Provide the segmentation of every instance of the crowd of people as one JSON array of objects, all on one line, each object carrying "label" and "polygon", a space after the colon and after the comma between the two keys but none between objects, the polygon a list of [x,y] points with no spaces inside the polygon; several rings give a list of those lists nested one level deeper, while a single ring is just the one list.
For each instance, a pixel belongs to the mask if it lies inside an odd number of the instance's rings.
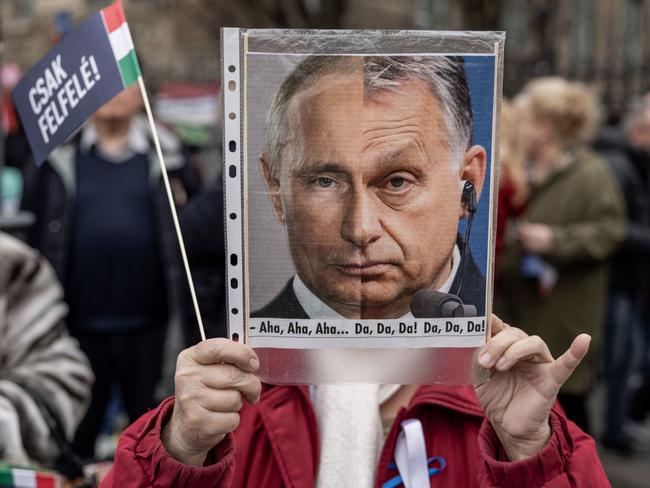
[{"label": "crowd of people", "polygon": [[[145,123],[140,118],[141,101],[137,90],[129,88],[102,108],[70,142],[55,151],[44,165],[35,167],[18,136],[7,150],[8,163],[21,168],[25,183],[23,206],[35,215],[36,222],[24,235],[26,244],[0,233],[0,460],[49,466],[77,475],[72,466],[94,460],[97,435],[106,420],[108,403],[117,400],[132,423],[157,404],[156,387],[161,380],[164,347],[170,321],[180,321],[186,348],[197,343],[196,327],[160,172]],[[586,433],[595,434],[586,401],[600,379],[607,390],[601,439],[605,446],[627,455],[635,449],[629,426],[645,420],[650,408],[650,259],[650,96],[633,100],[619,125],[603,127],[597,97],[584,85],[554,76],[530,81],[511,102],[503,101],[500,153],[501,162],[495,269],[495,314],[525,332],[508,343],[540,336],[554,359],[570,350],[576,356],[557,396],[565,415]],[[225,336],[224,289],[223,209],[220,183],[203,181],[200,163],[172,132],[161,128],[161,140],[202,309],[210,337]],[[481,452],[492,453],[494,463],[470,469],[477,476],[493,480],[509,472],[497,463],[517,456],[494,448],[504,437],[481,423],[482,412],[470,389],[457,395],[458,411],[440,410],[440,418],[463,424],[462,438],[481,439]],[[163,429],[161,422],[173,415],[178,427],[192,424],[168,400],[129,430],[116,457],[126,468],[139,435],[168,436],[165,446],[192,464],[198,454],[175,442],[183,435]],[[191,391],[182,381],[211,381],[201,368],[215,359],[216,351],[207,346],[179,357],[180,391]],[[246,478],[204,454],[198,465],[213,463],[210,473],[180,469],[169,476],[197,482],[207,475],[246,483]],[[273,443],[260,425],[271,420],[250,414],[242,425],[244,441]],[[231,345],[220,349],[224,361],[247,361],[240,369],[253,374],[254,353]],[[567,428],[562,410],[551,409],[554,392],[541,402],[553,428]],[[260,397],[255,383],[245,377],[236,389],[254,403]],[[587,436],[571,427],[569,437],[551,437],[570,454],[567,438],[581,446]],[[138,454],[164,465],[153,440]],[[492,422],[490,392],[476,391],[482,408]],[[584,331],[592,337],[589,352],[573,340]],[[251,455],[237,455],[237,461],[251,464],[264,447],[260,444]],[[591,461],[588,454],[570,474],[578,477]],[[115,472],[106,486],[119,486],[126,473]],[[212,456],[225,456],[230,445],[221,443]],[[254,475],[262,487],[267,474],[258,468]],[[530,354],[549,359],[540,345]],[[219,442],[222,432],[205,438]],[[294,445],[297,459],[307,455]],[[268,472],[284,476],[278,466]],[[296,390],[294,402],[305,401]]]},{"label": "crowd of people", "polygon": [[[182,348],[197,342],[176,234],[150,132],[143,115],[140,93],[135,84],[104,105],[71,141],[55,150],[41,167],[34,164],[22,134],[16,131],[7,140],[7,163],[21,168],[24,182],[22,207],[34,215],[35,224],[18,232],[24,243],[1,233],[1,311],[0,384],[7,384],[7,394],[0,395],[0,459],[16,463],[54,466],[65,473],[80,474],[79,466],[96,459],[96,441],[101,430],[111,431],[116,408],[133,421],[158,403],[156,389],[164,380],[162,368],[170,321],[181,322]],[[205,200],[219,213],[220,186],[216,196],[210,185],[204,185],[200,166],[193,153],[173,132],[161,126],[158,131],[177,208],[188,212],[182,219],[190,258],[195,265],[199,295],[205,310],[206,328],[212,336],[225,334],[222,280],[224,253],[218,239],[205,239],[200,229],[218,232],[222,221],[203,210]]]}]

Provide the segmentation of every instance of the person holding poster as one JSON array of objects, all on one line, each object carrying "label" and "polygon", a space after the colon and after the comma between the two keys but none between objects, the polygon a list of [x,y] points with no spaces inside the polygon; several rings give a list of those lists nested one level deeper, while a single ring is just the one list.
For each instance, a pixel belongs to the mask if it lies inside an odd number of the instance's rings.
[{"label": "person holding poster", "polygon": [[[491,370],[491,381],[475,387],[439,385],[399,387],[380,407],[382,417],[391,424],[387,434],[379,438],[359,436],[356,443],[372,445],[375,453],[371,463],[341,450],[339,464],[322,464],[326,451],[340,449],[335,442],[326,445],[319,441],[318,424],[324,419],[316,417],[309,389],[302,386],[262,386],[255,373],[261,365],[255,352],[246,345],[223,339],[209,339],[179,354],[176,375],[176,395],[139,419],[122,434],[112,470],[102,484],[103,488],[145,486],[248,487],[376,486],[387,487],[402,486],[404,478],[424,469],[434,486],[473,487],[555,486],[560,487],[610,487],[599,460],[594,441],[566,418],[555,402],[558,390],[588,351],[589,337],[581,334],[564,354],[554,361],[544,341],[493,318],[493,336],[479,352],[480,365]],[[399,455],[405,451],[405,425],[416,421],[416,437],[427,448],[413,469],[403,467]],[[357,478],[361,464],[367,463],[371,481]],[[344,480],[339,484],[327,483],[335,479]],[[328,415],[341,415],[345,413],[333,411]]]},{"label": "person holding poster", "polygon": [[[498,102],[500,34],[479,39],[473,34],[360,31],[262,31],[231,28],[223,30],[224,119],[230,339],[208,339],[178,355],[174,396],[124,431],[105,488],[126,486],[311,487],[385,487],[608,486],[593,440],[568,421],[555,403],[557,393],[587,352],[591,338],[581,334],[556,361],[543,340],[491,317],[490,328],[448,344],[445,356],[437,337],[413,336],[407,345],[386,335],[378,350],[365,333],[353,347],[355,322],[402,320],[413,311],[413,299],[421,290],[452,295],[484,315],[490,313],[486,285],[490,220],[478,218],[477,201],[489,202],[490,144]],[[328,324],[342,324],[330,338],[301,332],[288,339],[280,324],[318,322],[313,317],[327,317]],[[339,368],[340,376],[313,375],[300,384],[296,370]],[[442,384],[431,364],[462,375],[446,375],[465,386]],[[416,355],[419,372],[390,376]],[[476,210],[474,229],[483,231],[478,247],[467,246]],[[250,333],[264,322],[273,325],[275,337]],[[290,353],[311,348],[315,355],[302,354],[292,363]],[[399,348],[405,361],[390,360],[391,353]],[[469,93],[479,83],[474,101]],[[352,376],[365,368],[368,375]]]}]

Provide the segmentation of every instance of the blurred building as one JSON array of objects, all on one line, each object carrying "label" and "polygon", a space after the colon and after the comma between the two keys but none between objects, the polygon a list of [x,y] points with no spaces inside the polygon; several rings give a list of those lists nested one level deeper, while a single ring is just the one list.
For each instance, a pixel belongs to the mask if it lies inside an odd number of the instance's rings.
[{"label": "blurred building", "polygon": [[[218,24],[207,24],[204,20],[205,8],[198,8],[198,2],[174,0],[123,0],[133,38],[137,48],[139,57],[149,83],[166,80],[181,81],[216,81],[219,76]],[[5,59],[17,62],[23,68],[29,67],[56,42],[68,27],[72,27],[88,15],[110,4],[111,0],[1,0],[0,12],[5,43]]]},{"label": "blurred building", "polygon": [[[619,113],[628,98],[650,89],[650,0],[312,0],[251,0],[234,2],[230,0],[123,0],[141,60],[149,80],[194,81],[213,81],[219,77],[219,26],[319,28],[393,28],[507,30],[505,84],[505,94],[513,94],[532,76],[555,73],[592,82],[601,91],[608,110],[613,114]],[[6,56],[25,67],[33,63],[56,39],[67,15],[74,22],[108,4],[110,0],[3,0],[0,5],[6,42]]]}]

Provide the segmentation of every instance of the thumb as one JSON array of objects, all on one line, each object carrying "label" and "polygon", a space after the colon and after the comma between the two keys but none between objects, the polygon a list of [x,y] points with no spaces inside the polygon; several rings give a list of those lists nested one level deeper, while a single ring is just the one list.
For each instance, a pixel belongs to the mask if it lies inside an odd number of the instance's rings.
[{"label": "thumb", "polygon": [[556,360],[552,365],[551,374],[553,378],[559,386],[563,385],[586,355],[588,351],[591,340],[591,336],[587,334],[579,334],[573,341],[569,349]]},{"label": "thumb", "polygon": [[491,317],[491,321],[490,326],[491,336],[495,335],[503,330],[508,327],[496,314],[492,314]]}]

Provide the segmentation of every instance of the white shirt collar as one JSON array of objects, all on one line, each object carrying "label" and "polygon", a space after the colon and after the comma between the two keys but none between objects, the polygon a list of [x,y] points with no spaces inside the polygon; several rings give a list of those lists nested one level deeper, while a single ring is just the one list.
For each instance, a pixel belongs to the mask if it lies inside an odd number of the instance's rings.
[{"label": "white shirt collar", "polygon": [[454,280],[458,271],[461,259],[460,250],[457,244],[454,247],[452,255],[452,268],[450,273],[446,281],[439,287],[438,291],[444,293],[449,293]]},{"label": "white shirt collar", "polygon": [[326,304],[313,293],[304,283],[296,273],[293,280],[293,290],[300,304],[310,318],[342,318],[344,317]]},{"label": "white shirt collar", "polygon": [[150,150],[151,146],[148,135],[148,129],[146,125],[140,117],[135,116],[132,120],[126,139],[124,149],[118,156],[108,154],[103,151],[99,142],[99,136],[93,122],[89,121],[82,129],[80,141],[80,150],[87,154],[94,145],[99,154],[105,159],[114,163],[118,163],[127,161],[137,154],[147,154]]},{"label": "white shirt collar", "polygon": [[[296,273],[293,280],[293,290],[300,304],[310,318],[345,318],[326,304],[311,291],[304,283]],[[448,293],[450,289],[458,270],[461,259],[460,252],[458,245],[455,245],[452,254],[452,269],[446,281],[439,287],[438,292]],[[410,311],[399,318],[406,319],[414,318]]]}]

